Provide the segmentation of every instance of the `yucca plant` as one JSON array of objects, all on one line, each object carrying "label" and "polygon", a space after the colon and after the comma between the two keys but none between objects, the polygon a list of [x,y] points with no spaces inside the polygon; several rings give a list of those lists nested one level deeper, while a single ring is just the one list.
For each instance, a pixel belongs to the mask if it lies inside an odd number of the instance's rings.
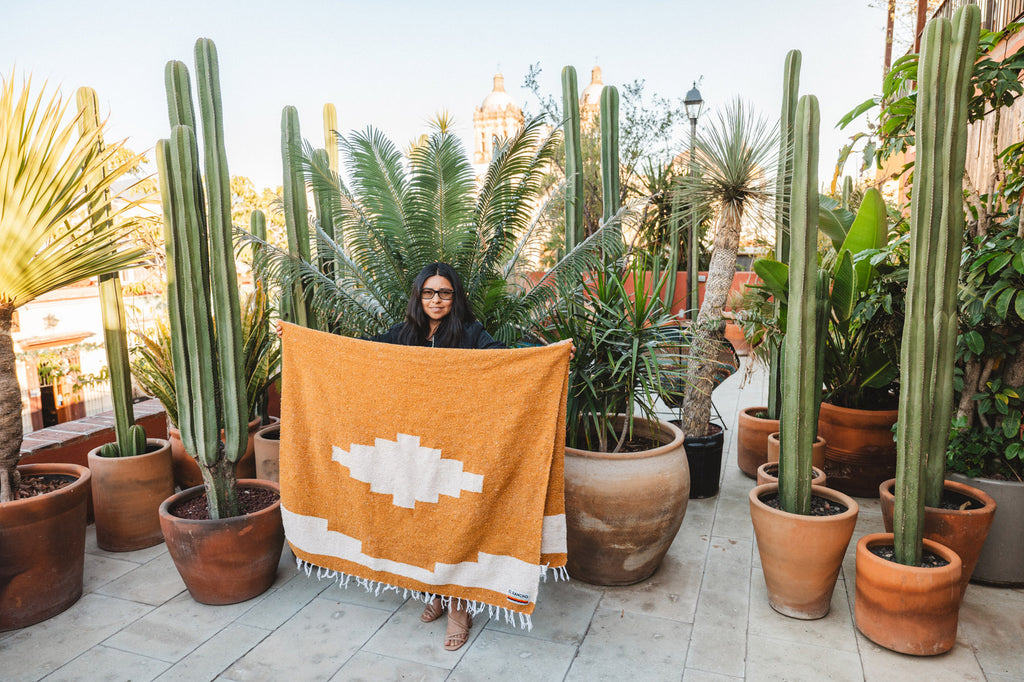
[{"label": "yucca plant", "polygon": [[100,124],[84,135],[78,134],[78,119],[66,120],[68,104],[58,93],[46,99],[42,93],[33,98],[29,79],[18,90],[13,74],[0,82],[0,190],[0,322],[0,502],[16,499],[20,481],[16,468],[22,442],[21,395],[16,375],[11,328],[14,310],[41,295],[81,280],[118,271],[138,264],[146,253],[126,243],[133,224],[122,218],[134,204],[120,196],[108,197],[104,194],[138,165],[138,157],[116,162],[121,143],[100,148],[96,143],[104,128]]},{"label": "yucca plant", "polygon": [[[320,328],[350,336],[373,335],[403,320],[412,280],[424,265],[438,261],[450,263],[460,275],[475,314],[495,338],[510,346],[520,342],[556,299],[559,286],[578,286],[582,275],[596,263],[599,250],[616,242],[616,226],[628,209],[622,209],[597,232],[559,260],[555,266],[539,277],[529,277],[529,261],[545,241],[543,177],[556,151],[557,131],[549,134],[540,118],[528,121],[515,136],[497,143],[492,161],[478,186],[471,164],[447,117],[440,117],[430,134],[405,155],[380,132],[371,128],[337,140],[350,182],[346,184],[328,165],[325,157],[306,145],[300,159],[308,184],[335,209],[334,227],[346,236],[342,246],[320,229],[309,261],[265,245],[264,277],[286,291],[301,279]],[[321,255],[335,260],[333,276],[328,276],[317,265]]]}]

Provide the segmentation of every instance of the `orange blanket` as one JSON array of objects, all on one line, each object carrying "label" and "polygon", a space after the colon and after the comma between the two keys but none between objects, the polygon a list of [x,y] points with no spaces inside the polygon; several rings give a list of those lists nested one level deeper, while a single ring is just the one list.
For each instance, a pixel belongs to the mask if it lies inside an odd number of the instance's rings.
[{"label": "orange blanket", "polygon": [[510,350],[466,350],[397,346],[352,339],[285,324],[283,339],[283,385],[280,478],[286,537],[301,566],[347,583],[351,577],[368,589],[404,589],[421,600],[433,595],[462,600],[477,614],[488,607],[491,614],[529,627],[539,582],[546,569],[555,569],[555,577],[567,577],[563,478],[564,432],[569,344]]}]

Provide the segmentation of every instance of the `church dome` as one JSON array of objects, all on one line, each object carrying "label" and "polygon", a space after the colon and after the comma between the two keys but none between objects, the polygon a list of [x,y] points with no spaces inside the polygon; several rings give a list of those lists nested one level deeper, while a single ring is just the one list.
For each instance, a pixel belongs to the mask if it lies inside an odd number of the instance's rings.
[{"label": "church dome", "polygon": [[485,112],[490,111],[503,111],[510,105],[515,107],[515,103],[511,96],[504,90],[504,79],[503,74],[499,73],[494,76],[494,87],[492,92],[486,96],[481,105],[480,109]]},{"label": "church dome", "polygon": [[601,70],[599,66],[595,66],[592,70],[592,78],[591,82],[583,91],[580,98],[581,105],[591,105],[596,106],[600,104],[601,93],[603,86]]}]

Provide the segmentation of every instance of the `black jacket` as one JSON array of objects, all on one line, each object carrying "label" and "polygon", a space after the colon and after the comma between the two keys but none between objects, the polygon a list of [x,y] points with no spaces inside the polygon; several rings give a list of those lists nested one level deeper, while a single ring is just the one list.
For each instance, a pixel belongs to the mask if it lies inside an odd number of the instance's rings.
[{"label": "black jacket", "polygon": [[[479,321],[473,321],[464,327],[461,342],[455,347],[463,349],[502,349],[506,347],[491,337]],[[393,326],[385,333],[364,338],[371,341],[400,345],[399,336],[405,322]],[[433,341],[429,340],[417,345],[429,347],[434,346]]]}]

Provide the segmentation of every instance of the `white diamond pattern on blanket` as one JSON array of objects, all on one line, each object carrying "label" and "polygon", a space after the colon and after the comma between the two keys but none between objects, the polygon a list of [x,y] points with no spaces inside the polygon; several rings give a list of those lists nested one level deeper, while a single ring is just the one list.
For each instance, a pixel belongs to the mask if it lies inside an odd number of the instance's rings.
[{"label": "white diamond pattern on blanket", "polygon": [[413,509],[416,502],[437,503],[441,494],[458,498],[462,491],[481,493],[484,476],[464,471],[461,460],[441,457],[441,450],[420,446],[420,437],[399,433],[395,441],[377,438],[373,446],[352,443],[349,452],[333,445],[331,459],[348,468],[352,478],[370,484],[370,491],[392,496],[394,506]]}]

